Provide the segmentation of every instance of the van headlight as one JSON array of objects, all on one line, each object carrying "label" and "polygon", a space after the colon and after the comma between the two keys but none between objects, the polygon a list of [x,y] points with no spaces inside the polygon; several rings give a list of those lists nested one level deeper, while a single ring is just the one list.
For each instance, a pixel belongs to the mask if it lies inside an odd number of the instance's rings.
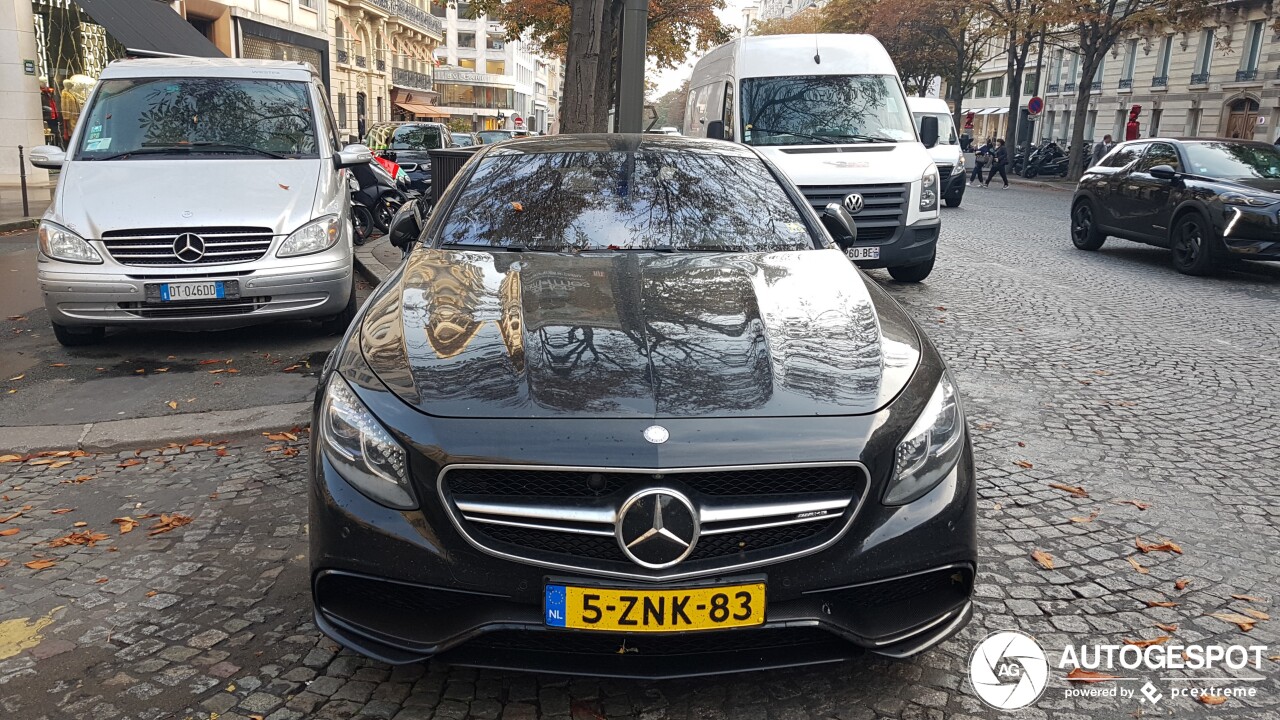
[{"label": "van headlight", "polygon": [[328,249],[336,244],[340,235],[340,224],[338,215],[331,215],[309,223],[301,227],[286,238],[277,252],[277,257],[292,257],[317,253]]},{"label": "van headlight", "polygon": [[964,419],[955,387],[948,373],[943,373],[931,397],[915,423],[896,449],[894,471],[883,501],[888,505],[900,505],[914,501],[936,486],[955,466],[963,451]]},{"label": "van headlight", "polygon": [[103,264],[102,257],[87,241],[71,230],[50,222],[41,221],[38,231],[38,244],[41,253],[50,258],[67,262],[89,264]]},{"label": "van headlight", "polygon": [[321,450],[329,461],[347,482],[369,498],[387,507],[404,510],[418,507],[407,474],[406,454],[403,448],[374,417],[358,398],[344,379],[336,372],[331,374],[321,406]]},{"label": "van headlight", "polygon": [[965,155],[961,152],[955,165],[957,170],[964,170],[965,166]]},{"label": "van headlight", "polygon": [[938,205],[938,174],[935,166],[931,164],[921,177],[921,193],[919,207],[920,211],[929,211],[936,210]]}]

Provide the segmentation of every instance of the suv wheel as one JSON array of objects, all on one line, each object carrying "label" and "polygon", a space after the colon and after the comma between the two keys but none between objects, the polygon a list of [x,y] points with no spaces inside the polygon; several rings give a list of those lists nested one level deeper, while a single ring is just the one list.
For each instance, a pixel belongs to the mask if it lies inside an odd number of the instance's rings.
[{"label": "suv wheel", "polygon": [[1072,211],[1071,224],[1071,237],[1076,248],[1088,251],[1095,251],[1101,248],[1107,237],[1099,231],[1095,221],[1092,204],[1089,200],[1081,200]]},{"label": "suv wheel", "polygon": [[56,340],[65,347],[71,347],[84,346],[99,343],[105,336],[105,327],[80,327],[66,326],[51,322]]},{"label": "suv wheel", "polygon": [[1214,244],[1216,240],[1212,231],[1202,217],[1197,212],[1190,212],[1180,218],[1171,231],[1171,245],[1174,268],[1182,273],[1197,276],[1209,274],[1214,269]]},{"label": "suv wheel", "polygon": [[912,265],[887,268],[889,273],[896,281],[913,283],[922,281],[928,277],[933,269],[936,256],[924,262]]}]

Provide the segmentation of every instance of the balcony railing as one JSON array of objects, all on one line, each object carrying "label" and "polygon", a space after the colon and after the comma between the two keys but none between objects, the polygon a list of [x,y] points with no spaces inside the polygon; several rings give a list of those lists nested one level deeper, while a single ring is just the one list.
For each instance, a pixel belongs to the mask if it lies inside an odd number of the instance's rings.
[{"label": "balcony railing", "polygon": [[339,48],[337,51],[337,62],[341,64],[345,64],[349,62],[349,54],[347,50]]},{"label": "balcony railing", "polygon": [[1156,88],[1162,88],[1167,87],[1168,83],[1168,76],[1156,76],[1152,78],[1151,87]]},{"label": "balcony railing", "polygon": [[386,60],[380,58],[375,61],[375,67],[378,72],[386,72]]},{"label": "balcony railing", "polygon": [[1059,84],[1055,83],[1047,84],[1047,93],[1053,94],[1059,92]]},{"label": "balcony railing", "polygon": [[367,58],[362,55],[356,55],[355,58],[355,65],[362,69],[367,67]]},{"label": "balcony railing", "polygon": [[1209,72],[1202,72],[1200,73],[1193,73],[1191,76],[1190,84],[1195,85],[1203,85],[1208,83],[1209,76]]},{"label": "balcony railing", "polygon": [[1257,70],[1255,67],[1254,69],[1238,70],[1235,75],[1236,82],[1242,82],[1256,80],[1257,78]]},{"label": "balcony railing", "polygon": [[1064,92],[1069,93],[1075,92],[1077,87],[1077,82],[1069,82],[1064,84]]},{"label": "balcony railing", "polygon": [[1102,89],[1102,80],[1096,80],[1091,82],[1091,92],[1100,92]]},{"label": "balcony railing", "polygon": [[1132,89],[1133,85],[1133,81],[1132,78],[1121,78],[1118,83],[1118,89]]},{"label": "balcony railing", "polygon": [[427,91],[433,90],[433,81],[430,75],[403,68],[392,68],[392,84],[397,87]]},{"label": "balcony railing", "polygon": [[440,19],[410,3],[405,0],[377,0],[381,2],[386,2],[390,7],[391,12],[403,23],[412,26],[425,33],[433,36],[437,39],[442,39],[444,34],[444,24]]}]

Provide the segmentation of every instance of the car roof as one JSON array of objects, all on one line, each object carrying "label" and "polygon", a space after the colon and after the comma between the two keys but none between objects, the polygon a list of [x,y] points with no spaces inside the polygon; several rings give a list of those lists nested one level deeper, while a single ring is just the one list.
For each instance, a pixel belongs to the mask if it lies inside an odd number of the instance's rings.
[{"label": "car roof", "polygon": [[1125,144],[1160,142],[1179,144],[1185,144],[1211,142],[1220,142],[1267,147],[1272,147],[1271,143],[1249,139],[1235,138],[1209,137],[1170,136],[1164,137],[1140,138],[1125,142]]},{"label": "car roof", "polygon": [[300,61],[293,61],[222,58],[184,57],[180,58],[140,58],[117,60],[108,64],[99,75],[101,79],[171,77],[210,77],[259,79],[270,78],[305,82],[320,77],[315,68],[308,63]]},{"label": "car roof", "polygon": [[443,123],[432,121],[409,120],[411,121],[383,121],[377,122],[370,126],[370,130],[377,128],[411,126],[424,126],[424,125],[445,127]]},{"label": "car roof", "polygon": [[549,136],[535,136],[505,141],[499,145],[490,145],[491,153],[505,152],[531,154],[567,152],[633,152],[645,150],[662,151],[693,150],[703,153],[709,153],[735,157],[756,157],[755,152],[745,145],[725,141],[664,134],[622,133],[599,133],[595,134],[565,134]]},{"label": "car roof", "polygon": [[930,113],[940,113],[951,114],[951,110],[946,101],[939,98],[927,98],[908,96],[907,101],[909,110],[913,112]]}]

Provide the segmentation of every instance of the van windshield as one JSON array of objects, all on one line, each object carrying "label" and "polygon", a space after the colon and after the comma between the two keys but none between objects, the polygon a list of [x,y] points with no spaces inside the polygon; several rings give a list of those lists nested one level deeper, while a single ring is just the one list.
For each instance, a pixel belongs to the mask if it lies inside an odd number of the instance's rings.
[{"label": "van windshield", "polygon": [[917,130],[920,129],[921,121],[925,116],[937,118],[939,134],[937,145],[957,145],[958,141],[952,116],[948,113],[920,112],[913,113]]},{"label": "van windshield", "polygon": [[83,125],[76,159],[95,160],[140,159],[156,156],[193,155],[204,157],[249,156],[271,158],[318,158],[318,145],[308,87],[305,82],[206,77],[118,79],[102,81],[89,112],[78,120]]},{"label": "van windshield", "polygon": [[824,143],[895,142],[914,142],[918,138],[896,76],[880,75],[807,76],[743,78],[742,83],[743,140],[746,144],[759,146],[808,145]]}]

